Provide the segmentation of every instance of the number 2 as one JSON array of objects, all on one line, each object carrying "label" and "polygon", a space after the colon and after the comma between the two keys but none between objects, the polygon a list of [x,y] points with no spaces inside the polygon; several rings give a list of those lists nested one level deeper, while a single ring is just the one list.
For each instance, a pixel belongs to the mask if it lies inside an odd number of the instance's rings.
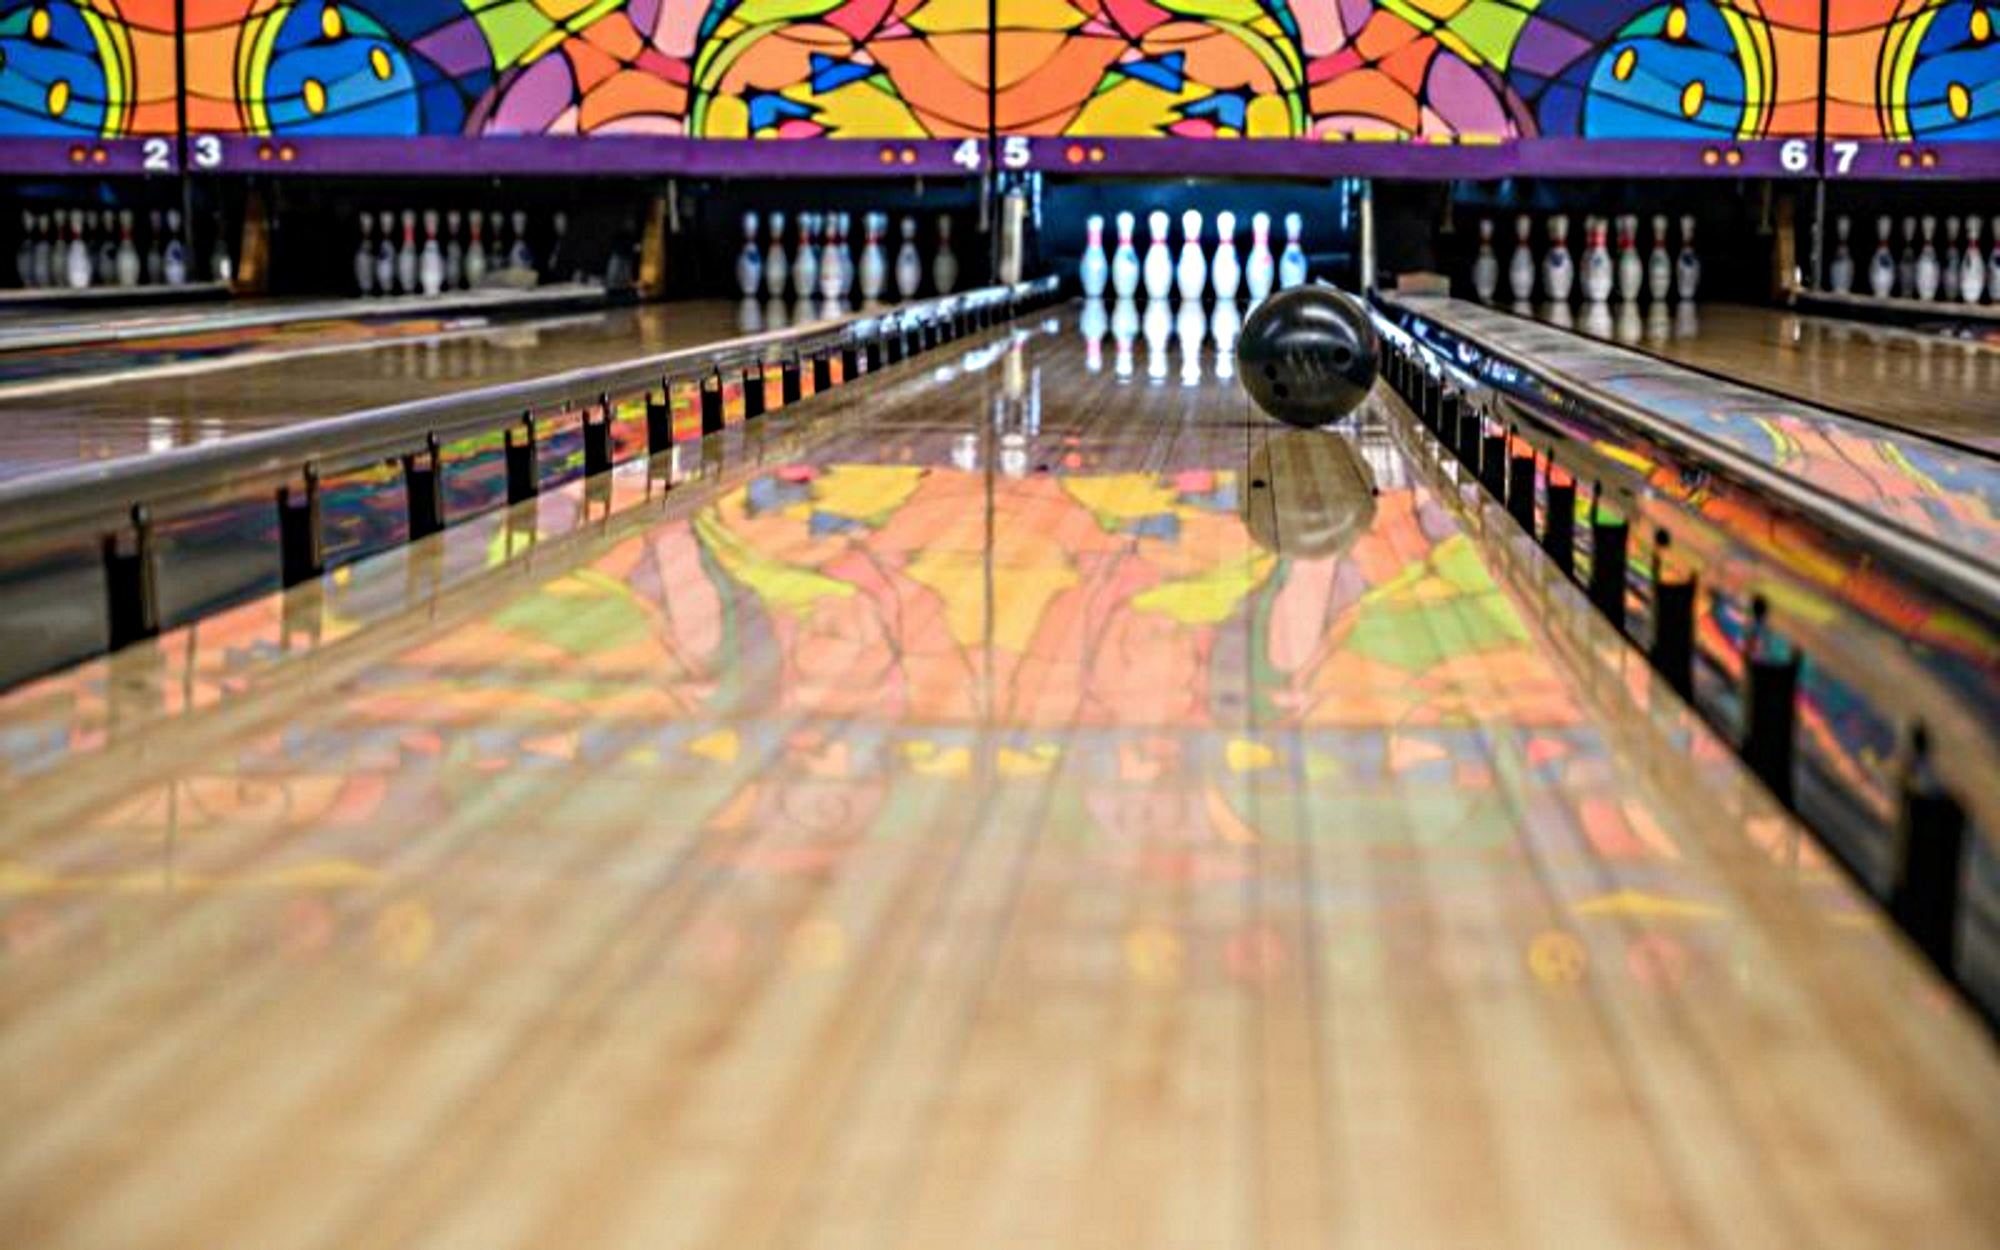
[{"label": "number 2", "polygon": [[152,137],[145,140],[142,147],[143,161],[143,169],[149,172],[168,172],[171,168],[171,158],[172,146],[166,138]]}]

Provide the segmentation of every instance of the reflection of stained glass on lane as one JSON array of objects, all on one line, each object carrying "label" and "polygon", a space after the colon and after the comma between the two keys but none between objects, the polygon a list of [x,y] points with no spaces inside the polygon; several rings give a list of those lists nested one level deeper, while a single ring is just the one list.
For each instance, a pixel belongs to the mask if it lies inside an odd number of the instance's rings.
[{"label": "reflection of stained glass on lane", "polygon": [[[645,1239],[1083,1245],[1114,1221],[1153,1241],[1197,1229],[1205,1244],[1265,1244],[1241,1194],[1292,1204],[1308,1245],[1374,1230],[1545,1246],[1562,1227],[1642,1241],[1669,1191],[1689,1222],[1809,1241],[1854,1212],[1772,1201],[1764,1176],[1840,1195],[1889,1169],[1893,1201],[1947,1232],[1987,1227],[1983,1188],[1934,1160],[2000,1148],[1983,1041],[1953,1009],[1907,1011],[1924,984],[1837,877],[1784,858],[1796,833],[1697,724],[1639,710],[1645,672],[1594,618],[1509,561],[1371,409],[1357,427],[1295,435],[1258,423],[1229,384],[1119,386],[1065,329],[837,391],[800,441],[746,439],[716,479],[645,493],[640,472],[618,473],[610,517],[577,518],[575,483],[537,501],[538,542],[481,519],[416,552],[356,565],[331,586],[317,639],[263,602],[0,699],[10,825],[0,836],[0,1063],[47,1079],[5,1086],[0,1201],[107,1243],[132,1222],[196,1242],[222,1227],[266,1245],[480,1233],[517,1241]],[[1661,1145],[1664,1116],[1729,1174],[1679,1168]],[[1864,1162],[1790,1143],[1845,1140],[1858,1124],[1885,1126]],[[1775,1030],[1788,1072],[1855,1069],[1865,1080],[1794,1081],[1763,1066]],[[1511,1182],[1560,1160],[1573,1185],[1555,1199]],[[1367,1153],[1380,1174],[1357,1186],[1340,1163]],[[1819,1028],[1859,1014],[1893,1035]],[[1191,1200],[1162,1213],[1162,1169]]]}]

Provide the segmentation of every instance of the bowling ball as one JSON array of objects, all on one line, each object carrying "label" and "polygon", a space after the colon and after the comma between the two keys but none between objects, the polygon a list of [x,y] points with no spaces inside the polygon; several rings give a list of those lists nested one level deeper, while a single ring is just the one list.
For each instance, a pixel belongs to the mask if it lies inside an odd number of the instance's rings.
[{"label": "bowling ball", "polygon": [[1376,339],[1370,319],[1358,300],[1328,285],[1311,285],[1280,292],[1259,304],[1246,319],[1236,346],[1239,377],[1257,405],[1274,418],[1302,428],[1324,427],[1349,415],[1362,403],[1376,380]]}]

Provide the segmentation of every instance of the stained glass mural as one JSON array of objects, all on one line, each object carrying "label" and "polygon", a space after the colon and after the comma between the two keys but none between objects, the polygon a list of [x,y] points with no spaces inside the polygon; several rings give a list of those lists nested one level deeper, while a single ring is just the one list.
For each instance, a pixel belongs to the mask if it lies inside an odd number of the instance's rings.
[{"label": "stained glass mural", "polygon": [[[187,126],[192,133],[318,135],[666,135],[725,138],[916,138],[1001,133],[1125,137],[1268,137],[1486,142],[1539,138],[1739,140],[1816,134],[1821,110],[1821,43],[1826,42],[1825,126],[1832,136],[1897,140],[1972,140],[2000,138],[2000,54],[1994,6],[1969,0],[1844,0],[1822,12],[1817,0],[994,0],[834,0],[186,0]],[[0,0],[0,135],[95,137],[171,133],[176,125],[174,0]]]}]

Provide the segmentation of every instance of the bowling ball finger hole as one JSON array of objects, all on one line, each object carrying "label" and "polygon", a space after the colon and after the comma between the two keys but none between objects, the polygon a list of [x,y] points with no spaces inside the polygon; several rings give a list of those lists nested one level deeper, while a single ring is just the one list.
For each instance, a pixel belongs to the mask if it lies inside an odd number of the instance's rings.
[{"label": "bowling ball finger hole", "polygon": [[1352,352],[1345,345],[1333,347],[1332,354],[1332,360],[1336,369],[1344,370],[1352,363],[1353,357]]},{"label": "bowling ball finger hole", "polygon": [[1275,364],[1268,363],[1263,366],[1263,372],[1267,380],[1275,382],[1278,377],[1278,371]]},{"label": "bowling ball finger hole", "polygon": [[1289,389],[1284,383],[1275,383],[1273,387],[1273,392],[1277,399],[1283,400],[1289,397]]}]

